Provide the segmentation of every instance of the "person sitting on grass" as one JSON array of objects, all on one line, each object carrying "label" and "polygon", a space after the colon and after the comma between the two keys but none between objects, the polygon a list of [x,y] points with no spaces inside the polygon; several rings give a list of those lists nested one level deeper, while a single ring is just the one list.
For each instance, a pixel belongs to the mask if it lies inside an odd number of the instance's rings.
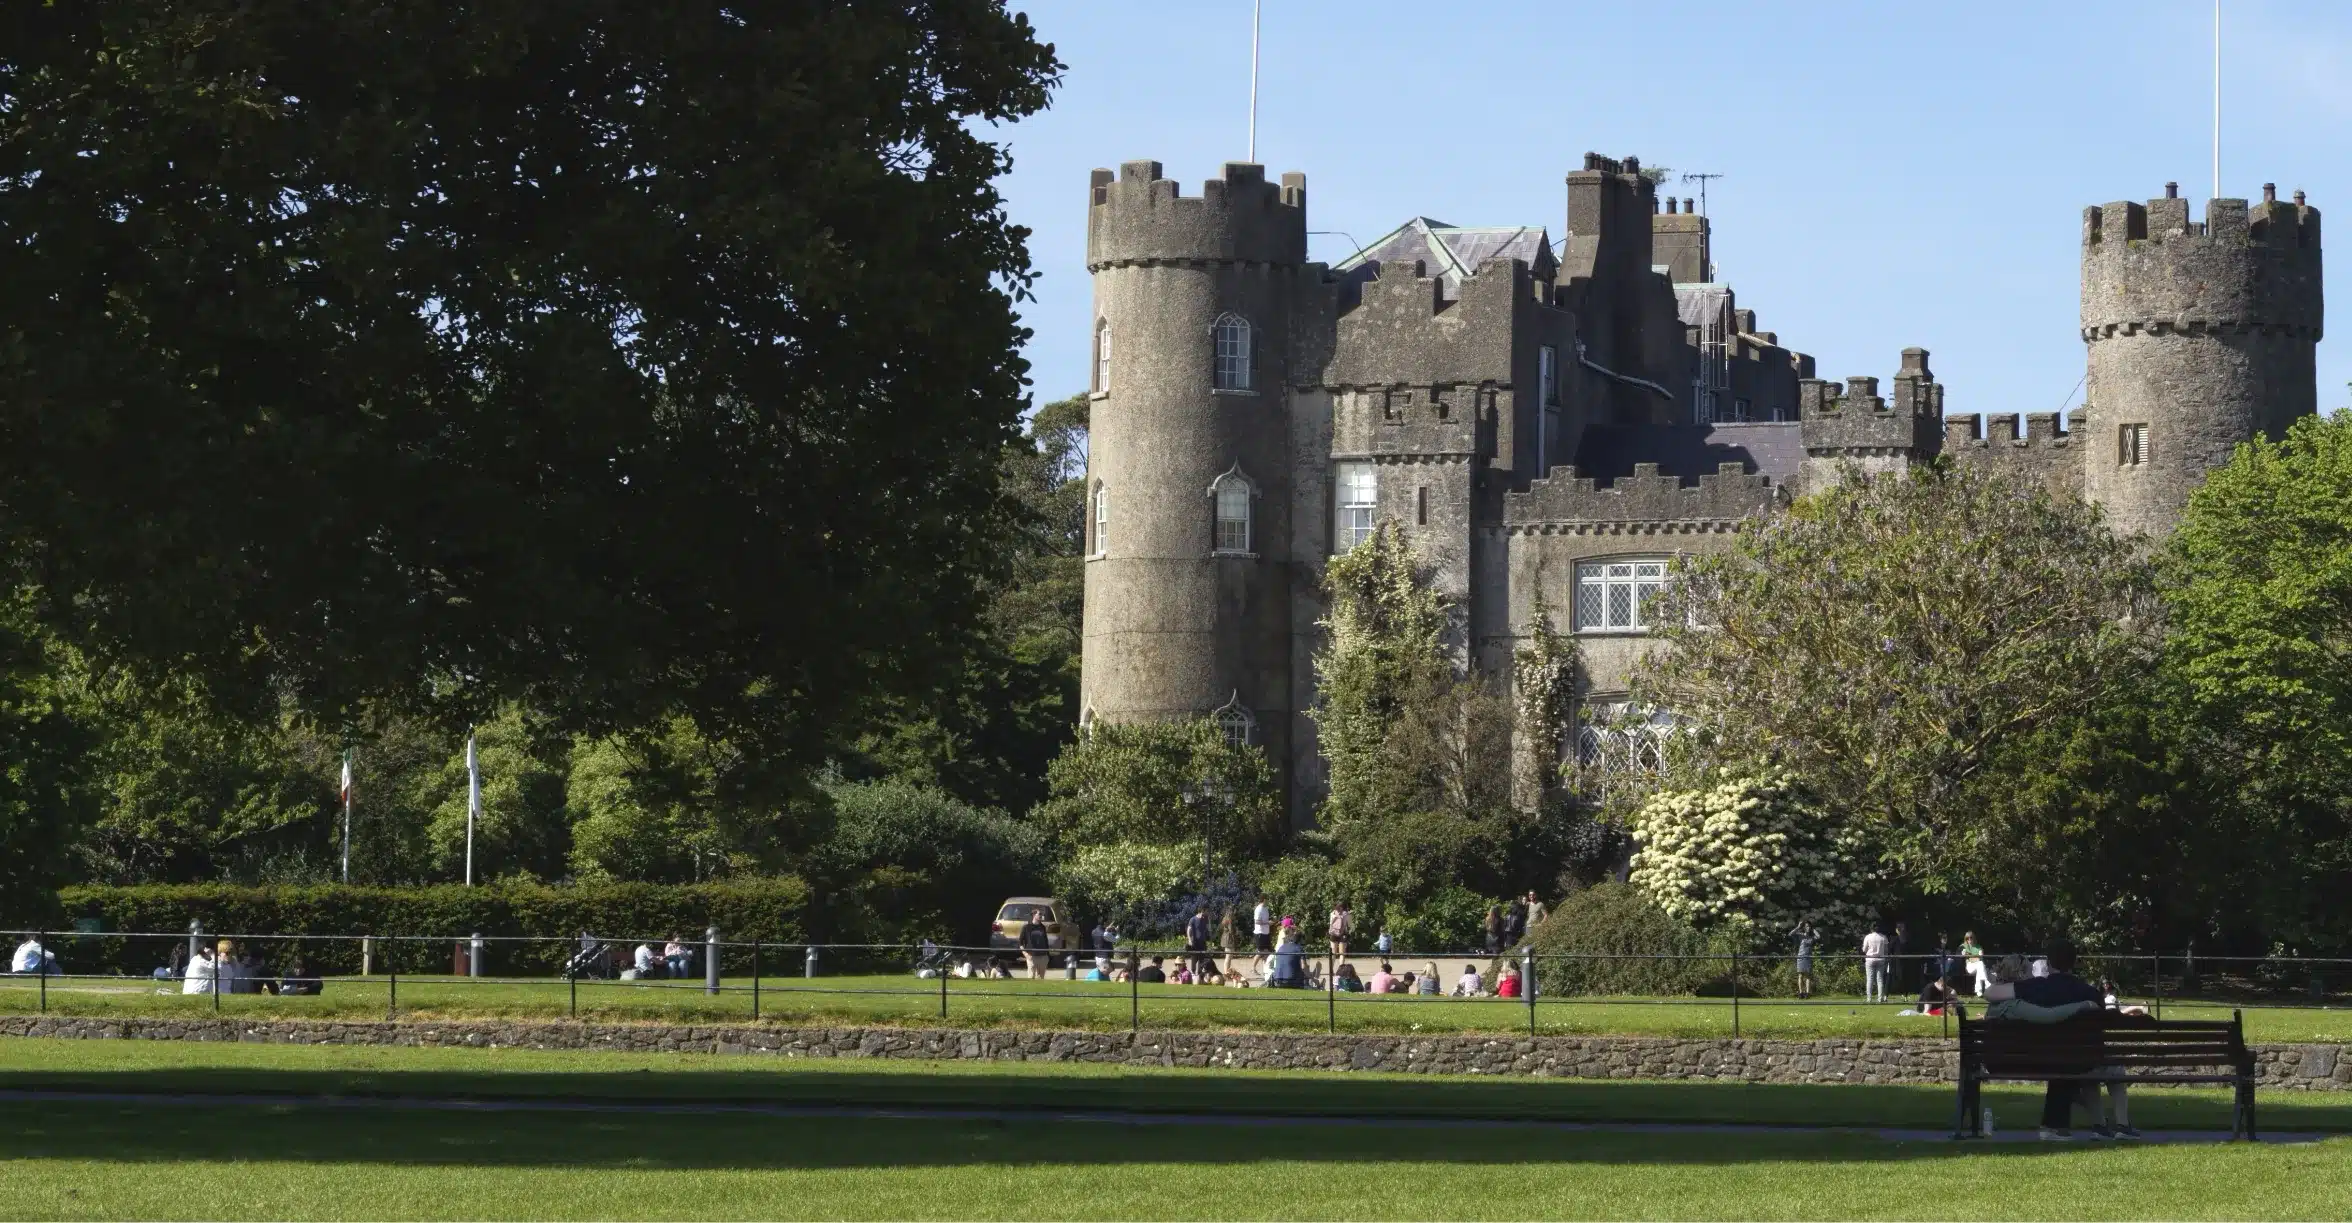
[{"label": "person sitting on grass", "polygon": [[1384,995],[1396,992],[1398,980],[1389,962],[1383,961],[1375,974],[1369,981],[1368,992],[1377,995]]},{"label": "person sitting on grass", "polygon": [[314,996],[322,993],[323,983],[319,976],[312,972],[302,956],[296,955],[289,964],[287,975],[279,984],[278,993],[282,996]]},{"label": "person sitting on grass", "polygon": [[1139,983],[1162,984],[1167,983],[1167,976],[1163,967],[1164,957],[1156,956],[1136,974],[1136,979]]},{"label": "person sitting on grass", "polygon": [[38,934],[28,934],[24,941],[16,948],[11,961],[11,971],[18,974],[53,974],[57,971],[55,955],[43,946]]},{"label": "person sitting on grass", "polygon": [[656,956],[650,944],[640,943],[633,952],[633,965],[629,979],[638,980],[651,979],[656,961]]},{"label": "person sitting on grass", "polygon": [[1271,954],[1265,985],[1274,988],[1302,988],[1306,985],[1303,962],[1303,951],[1297,938],[1295,924],[1286,920],[1281,929],[1281,938]]},{"label": "person sitting on grass", "polygon": [[1495,992],[1496,998],[1517,998],[1521,996],[1521,979],[1514,965],[1506,961],[1502,967]]},{"label": "person sitting on grass", "polygon": [[672,979],[683,979],[689,977],[692,971],[692,952],[680,939],[678,935],[672,933],[666,941],[663,953],[664,964],[668,977]]},{"label": "person sitting on grass", "polygon": [[1944,980],[1930,976],[1922,987],[1916,1008],[1903,1010],[1899,1015],[1936,1017],[1942,1015],[1955,998],[1955,992]]},{"label": "person sitting on grass", "polygon": [[1440,971],[1437,965],[1433,961],[1427,963],[1416,981],[1414,993],[1421,996],[1440,996],[1443,988]]},{"label": "person sitting on grass", "polygon": [[1409,995],[1418,993],[1418,977],[1414,972],[1408,971],[1398,978],[1393,989],[1394,993]]},{"label": "person sitting on grass", "polygon": [[1337,992],[1357,993],[1364,992],[1365,986],[1354,965],[1349,962],[1342,962],[1335,968],[1333,987]]},{"label": "person sitting on grass", "polygon": [[185,966],[182,993],[191,995],[214,992],[218,989],[217,966],[211,949],[199,943],[194,949]]},{"label": "person sitting on grass", "polygon": [[1463,971],[1454,988],[1453,995],[1457,997],[1477,998],[1485,995],[1484,982],[1475,963],[1465,965]]}]

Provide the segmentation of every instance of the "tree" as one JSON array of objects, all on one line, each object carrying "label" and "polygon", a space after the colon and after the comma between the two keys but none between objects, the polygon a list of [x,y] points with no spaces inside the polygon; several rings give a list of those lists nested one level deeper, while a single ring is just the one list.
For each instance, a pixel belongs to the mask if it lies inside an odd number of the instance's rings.
[{"label": "tree", "polygon": [[830,783],[824,787],[837,817],[832,835],[811,856],[812,873],[836,886],[860,886],[868,902],[902,925],[911,921],[961,945],[983,945],[987,927],[1005,896],[1037,890],[1050,869],[1043,836],[1036,827],[996,811],[969,807],[943,792],[896,780]]},{"label": "tree", "polygon": [[2164,590],[2173,627],[2163,654],[2166,672],[2179,686],[2182,713],[2199,734],[2200,757],[2219,774],[2233,796],[2240,842],[2254,847],[2264,867],[2255,903],[2274,935],[2310,946],[2352,944],[2352,933],[2341,917],[2342,884],[2352,868],[2352,412],[2298,420],[2280,441],[2248,441],[2193,494],[2164,559]]},{"label": "tree", "polygon": [[720,6],[672,0],[480,7],[397,0],[121,1],[9,8],[0,63],[0,282],[0,558],[42,593],[45,622],[103,660],[195,674],[223,702],[271,710],[280,691],[330,726],[376,698],[420,708],[455,728],[520,699],[565,731],[600,734],[684,717],[765,759],[815,761],[861,701],[924,684],[928,662],[972,619],[1014,516],[996,466],[1024,402],[1015,300],[1030,282],[1024,230],[1008,221],[992,181],[1009,163],[991,128],[1041,109],[1061,67],[1026,22],[994,0],[901,0],[897,4]]},{"label": "tree", "polygon": [[1121,843],[1162,846],[1190,845],[1197,853],[1205,834],[1211,853],[1230,865],[1263,860],[1280,849],[1285,828],[1280,783],[1264,753],[1251,745],[1230,743],[1212,718],[1175,722],[1098,723],[1054,761],[1048,772],[1051,796],[1031,817],[1065,851]]},{"label": "tree", "polygon": [[[0,600],[0,892],[24,900],[50,897],[66,869],[71,839],[92,816],[92,805],[82,766],[89,739],[87,728],[75,718],[73,700],[56,684],[54,647],[32,622],[21,599]],[[44,906],[36,902],[20,905],[30,913]]]},{"label": "tree", "polygon": [[1878,873],[1871,848],[1850,826],[1812,801],[1795,777],[1785,772],[1753,777],[1726,777],[1703,789],[1658,791],[1645,802],[1635,822],[1636,851],[1628,878],[1669,916],[1702,932],[1722,931],[1742,939],[1776,939],[1800,922],[1810,922],[1834,934],[1858,934],[1874,914],[1866,900]]},{"label": "tree", "polygon": [[2118,676],[2143,663],[2155,647],[2146,566],[2103,524],[2095,508],[2010,477],[1939,464],[1881,476],[1848,469],[1838,485],[1800,501],[1788,513],[1749,521],[1729,551],[1684,557],[1650,619],[1659,644],[1635,679],[1637,702],[1672,712],[1688,730],[1672,765],[1686,787],[1721,765],[1742,773],[1787,768],[1828,807],[1868,829],[1894,863],[1931,888],[1951,885],[2002,834],[1976,795],[2006,782],[1989,771],[2012,743],[2088,712]]},{"label": "tree", "polygon": [[1370,539],[1331,560],[1326,567],[1327,643],[1315,659],[1321,692],[1314,713],[1331,780],[1321,822],[1340,851],[1342,872],[1368,912],[1391,906],[1405,912],[1448,885],[1460,884],[1495,896],[1549,885],[1585,842],[1575,834],[1580,818],[1555,787],[1556,774],[1524,762],[1548,757],[1576,664],[1572,643],[1552,633],[1540,607],[1528,644],[1514,661],[1518,690],[1455,660],[1453,615],[1396,523],[1383,520]]},{"label": "tree", "polygon": [[1026,437],[1007,449],[1003,468],[1007,488],[1020,507],[1019,533],[1007,549],[1005,570],[990,585],[986,612],[965,636],[960,659],[936,669],[936,685],[923,692],[890,698],[839,762],[850,777],[891,777],[946,791],[967,804],[1024,812],[1044,798],[1046,766],[1073,738],[1078,690],[1084,574],[1082,554],[1087,397],[1082,394],[1040,406]]}]

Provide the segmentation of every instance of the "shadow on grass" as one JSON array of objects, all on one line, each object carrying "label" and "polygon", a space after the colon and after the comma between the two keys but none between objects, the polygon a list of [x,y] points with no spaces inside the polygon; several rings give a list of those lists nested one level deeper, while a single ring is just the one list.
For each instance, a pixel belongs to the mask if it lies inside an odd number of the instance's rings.
[{"label": "shadow on grass", "polygon": [[291,1163],[609,1170],[789,1170],[986,1167],[1042,1171],[1151,1165],[1221,1165],[1240,1170],[1278,1160],[1336,1165],[1418,1163],[1509,1167],[1539,1164],[1646,1166],[1789,1162],[1914,1164],[1981,1155],[2032,1160],[2060,1147],[1888,1141],[1874,1136],[1812,1132],[1664,1133],[1565,1132],[1540,1129],[1128,1126],[1071,1120],[906,1119],[662,1114],[381,1112],[296,1105],[146,1106],[101,1102],[0,1103],[0,1146],[13,1159],[92,1159],[139,1163]]},{"label": "shadow on grass", "polygon": [[[870,1070],[850,1062],[773,1062],[741,1068],[676,1070],[641,1067],[586,1071],[282,1068],[246,1066],[181,1066],[144,1069],[16,1069],[0,1071],[0,1090],[214,1096],[359,1097],[637,1103],[769,1104],[814,1107],[1335,1117],[1376,1119],[1725,1124],[1933,1129],[1953,1126],[1956,1097],[1950,1086],[1627,1081],[1152,1069],[995,1063],[933,1071],[920,1062]],[[2231,1110],[2226,1092],[2143,1089],[2133,1095],[2134,1119],[2146,1129],[2228,1129]],[[2273,1092],[2260,1097],[2264,1129],[2352,1132],[2352,1094]],[[1989,1088],[1986,1101],[2006,1125],[2019,1127],[2039,1112],[2038,1087]]]}]

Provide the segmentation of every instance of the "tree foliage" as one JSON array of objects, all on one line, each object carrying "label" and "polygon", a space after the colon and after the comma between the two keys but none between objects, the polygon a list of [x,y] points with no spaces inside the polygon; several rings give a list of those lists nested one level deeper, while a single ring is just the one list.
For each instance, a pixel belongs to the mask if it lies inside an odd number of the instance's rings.
[{"label": "tree foliage", "polygon": [[1685,557],[1651,617],[1660,644],[1635,680],[1637,701],[1674,712],[1691,731],[1676,767],[1689,779],[1722,765],[1742,772],[1787,768],[1829,807],[1872,827],[1892,861],[1931,886],[1949,886],[2001,831],[1976,795],[2005,781],[1991,771],[2014,743],[2087,713],[2120,675],[2145,662],[2155,639],[2146,567],[2089,506],[2011,477],[1940,464],[1883,476],[1848,470],[1840,484],[1800,501],[1789,513],[1751,520],[1727,552]]},{"label": "tree foliage", "polygon": [[849,6],[716,6],[672,0],[483,7],[404,0],[116,0],[8,8],[0,68],[0,282],[0,558],[42,594],[45,621],[102,658],[197,675],[218,700],[263,711],[283,692],[332,725],[377,699],[415,705],[458,727],[520,699],[565,731],[603,734],[691,716],[707,734],[810,764],[846,713],[877,693],[922,686],[926,660],[973,618],[1014,516],[996,466],[1023,404],[1017,297],[1031,272],[993,181],[1009,163],[990,126],[1041,109],[1060,67],[1023,19],[992,0],[918,0]]},{"label": "tree foliage", "polygon": [[1628,878],[1669,916],[1702,932],[1720,931],[1742,940],[1778,939],[1801,921],[1833,934],[1858,934],[1875,913],[1868,899],[1877,881],[1876,848],[1806,794],[1797,778],[1784,772],[1752,777],[1726,777],[1703,789],[1658,791],[1645,802],[1635,822],[1636,851]]},{"label": "tree foliage", "polygon": [[1263,751],[1246,744],[1230,744],[1215,720],[1204,718],[1181,722],[1098,723],[1054,761],[1049,771],[1051,796],[1032,816],[1065,852],[1116,844],[1199,847],[1205,834],[1213,857],[1227,865],[1263,860],[1281,847],[1285,823],[1280,781]]}]

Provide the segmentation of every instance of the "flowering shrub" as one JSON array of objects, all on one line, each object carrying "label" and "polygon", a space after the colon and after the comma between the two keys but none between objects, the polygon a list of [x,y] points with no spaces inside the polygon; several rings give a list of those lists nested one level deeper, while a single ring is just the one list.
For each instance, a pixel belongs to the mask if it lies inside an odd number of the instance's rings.
[{"label": "flowering shrub", "polygon": [[1670,916],[1702,931],[1781,933],[1801,920],[1811,922],[1828,935],[1857,931],[1870,916],[1857,898],[1877,880],[1873,855],[1853,830],[1815,805],[1789,773],[1725,779],[1705,789],[1658,792],[1644,803],[1635,819],[1636,850],[1629,880]]},{"label": "flowering shrub", "polygon": [[1062,862],[1056,881],[1060,895],[1086,917],[1107,919],[1129,933],[1151,933],[1164,922],[1165,911],[1181,896],[1197,891],[1201,884],[1201,843],[1169,845],[1124,841],[1084,847]]}]

